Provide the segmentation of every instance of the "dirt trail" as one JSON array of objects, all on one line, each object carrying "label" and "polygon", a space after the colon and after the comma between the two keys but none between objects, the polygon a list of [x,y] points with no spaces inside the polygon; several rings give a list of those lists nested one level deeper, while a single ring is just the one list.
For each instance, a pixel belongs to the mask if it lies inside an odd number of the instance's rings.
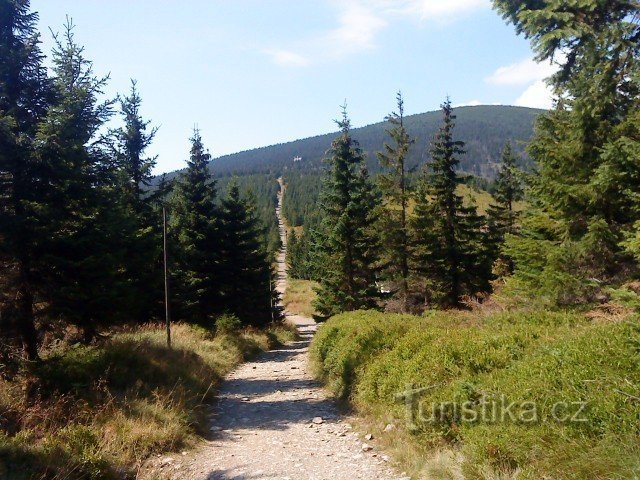
[{"label": "dirt trail", "polygon": [[[166,477],[174,479],[305,479],[349,480],[354,479],[401,479],[388,465],[388,458],[353,432],[347,418],[341,416],[336,405],[310,374],[307,359],[308,345],[317,328],[313,319],[287,314],[289,322],[296,323],[302,338],[281,349],[265,353],[254,361],[242,365],[222,383],[218,402],[212,406],[210,414],[211,439],[195,452],[174,458],[166,457],[161,469]],[[279,196],[277,213],[280,223],[280,233],[285,246],[278,256],[278,287],[282,293],[286,287],[285,230],[280,212],[283,196]]]}]

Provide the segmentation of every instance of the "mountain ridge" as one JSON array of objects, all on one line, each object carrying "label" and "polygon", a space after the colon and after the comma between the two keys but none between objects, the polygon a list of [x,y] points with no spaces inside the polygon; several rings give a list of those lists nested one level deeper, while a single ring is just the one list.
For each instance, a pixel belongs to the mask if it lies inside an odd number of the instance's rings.
[{"label": "mountain ridge", "polygon": [[[457,116],[456,138],[465,141],[467,154],[461,157],[460,168],[461,172],[491,179],[496,175],[499,164],[500,153],[506,141],[514,143],[515,150],[523,156],[521,167],[530,168],[533,164],[524,152],[524,145],[531,139],[535,120],[544,110],[525,107],[494,105],[457,107],[454,111]],[[212,159],[210,166],[216,176],[241,175],[256,173],[270,173],[279,174],[289,169],[311,171],[322,169],[324,156],[338,132],[334,131],[300,139],[251,149],[225,155]],[[409,167],[415,168],[428,160],[428,144],[440,125],[441,112],[437,110],[405,116],[405,124],[415,143],[407,158]],[[389,138],[385,131],[388,127],[388,122],[382,121],[352,129],[352,134],[367,156],[367,165],[371,172],[378,172],[379,168],[375,152],[380,151]],[[170,179],[183,171],[177,170],[167,174]]]}]

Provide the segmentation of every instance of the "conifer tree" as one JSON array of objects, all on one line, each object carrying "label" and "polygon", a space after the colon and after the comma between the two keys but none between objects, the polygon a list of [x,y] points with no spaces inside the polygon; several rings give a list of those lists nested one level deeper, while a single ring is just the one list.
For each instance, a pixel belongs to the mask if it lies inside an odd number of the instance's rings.
[{"label": "conifer tree", "polygon": [[162,239],[161,210],[156,201],[166,196],[166,180],[164,176],[155,192],[149,193],[152,177],[152,170],[156,162],[156,157],[146,157],[145,153],[155,137],[158,128],[149,128],[150,121],[142,119],[141,110],[142,100],[138,91],[136,82],[132,79],[130,93],[126,96],[119,98],[120,114],[123,121],[123,126],[112,132],[115,139],[115,153],[122,176],[122,189],[121,202],[126,204],[134,232],[126,238],[128,251],[126,267],[126,274],[129,284],[129,313],[132,320],[145,321],[158,312],[161,303],[162,281]]},{"label": "conifer tree", "polygon": [[99,97],[108,78],[94,77],[91,62],[84,57],[83,48],[75,42],[72,23],[68,20],[62,37],[55,36],[56,46],[53,52],[53,80],[54,100],[38,133],[38,155],[48,182],[41,190],[45,203],[41,209],[45,222],[41,223],[43,278],[47,283],[47,297],[50,316],[61,316],[82,328],[88,341],[92,339],[98,326],[112,321],[119,312],[119,302],[125,285],[121,274],[126,254],[122,239],[131,232],[129,221],[117,201],[115,187],[115,167],[98,132],[111,115],[112,101],[100,102]]},{"label": "conifer tree", "polygon": [[386,119],[392,126],[387,132],[395,145],[384,144],[384,151],[377,154],[384,171],[379,177],[380,188],[384,199],[380,219],[380,229],[383,244],[382,257],[383,279],[389,281],[392,286],[393,291],[397,291],[402,303],[401,310],[406,312],[408,308],[409,280],[409,254],[408,210],[411,194],[411,190],[407,176],[406,159],[412,142],[404,124],[404,101],[399,91],[396,98],[398,111],[390,114]]},{"label": "conifer tree", "polygon": [[287,264],[288,268],[287,273],[290,278],[300,279],[304,279],[304,252],[303,235],[301,235],[299,239],[294,229],[292,229],[288,235],[287,244]]},{"label": "conifer tree", "polygon": [[299,235],[292,230],[287,249],[288,275],[292,278],[319,281],[322,277],[323,266],[320,257],[318,245],[321,243],[318,239],[322,237],[320,230],[321,221],[318,215],[308,215],[303,231]]},{"label": "conifer tree", "polygon": [[414,269],[425,287],[425,303],[436,302],[445,306],[459,307],[462,295],[489,290],[490,260],[482,232],[483,222],[481,217],[477,215],[475,207],[464,206],[462,197],[455,192],[462,180],[455,171],[459,161],[458,156],[464,154],[464,142],[454,139],[455,116],[449,99],[442,105],[443,124],[431,145],[431,161],[428,166],[430,171],[425,171],[416,198],[415,218],[413,219]]},{"label": "conifer tree", "polygon": [[172,234],[176,241],[175,253],[176,273],[177,280],[176,291],[179,314],[185,320],[212,327],[213,316],[221,311],[220,298],[220,268],[219,211],[216,205],[216,184],[209,170],[210,154],[205,150],[200,133],[195,129],[191,140],[191,150],[187,169],[181,176],[174,189],[171,204],[171,219]]},{"label": "conifer tree", "polygon": [[224,280],[222,284],[222,299],[224,307],[227,311],[234,314],[246,324],[263,325],[272,319],[272,308],[278,304],[278,298],[273,284],[272,271],[264,242],[264,231],[256,215],[255,201],[241,197],[237,183],[233,181],[229,187],[227,197],[222,201],[221,212],[221,249],[222,259],[221,270]]},{"label": "conifer tree", "polygon": [[137,214],[149,213],[145,211],[145,191],[150,186],[152,177],[152,170],[155,166],[157,157],[145,157],[145,152],[151,144],[157,132],[157,127],[149,128],[150,121],[143,119],[140,111],[142,100],[137,88],[136,80],[132,80],[130,94],[119,99],[120,112],[125,125],[114,132],[117,140],[118,158],[121,167],[126,174],[127,181],[125,193]]},{"label": "conifer tree", "polygon": [[37,14],[30,12],[30,0],[0,0],[0,90],[0,273],[7,283],[7,289],[0,294],[0,305],[4,319],[10,317],[21,338],[26,356],[33,361],[38,358],[37,334],[34,316],[34,304],[39,276],[36,269],[38,233],[34,228],[38,220],[38,206],[40,202],[37,186],[41,175],[34,151],[34,139],[38,126],[48,107],[49,95],[49,86],[41,52],[39,35],[36,30]]},{"label": "conifer tree", "polygon": [[[637,126],[640,92],[640,8],[639,3],[619,0],[562,2],[539,2],[494,0],[495,7],[532,43],[540,61],[555,60],[561,69],[549,80],[559,98],[556,108],[540,117],[528,152],[540,167],[529,183],[533,207],[525,219],[520,237],[507,239],[507,248],[516,261],[514,280],[522,286],[522,293],[555,296],[556,301],[575,303],[590,300],[594,277],[601,283],[623,281],[624,272],[636,270],[625,248],[625,240],[631,235],[640,216],[639,188],[640,166],[636,160],[640,137]],[[567,294],[569,285],[574,285],[573,293]],[[561,301],[555,293],[563,293]]]},{"label": "conifer tree", "polygon": [[[506,143],[502,153],[502,165],[495,182],[495,190],[493,194],[494,201],[489,207],[488,213],[489,231],[494,252],[493,256],[495,260],[501,256],[501,251],[506,235],[512,235],[516,233],[516,224],[519,214],[514,208],[515,203],[523,198],[523,189],[516,163],[516,157],[510,143]],[[503,256],[509,274],[513,269],[513,261]]]},{"label": "conifer tree", "polygon": [[316,308],[321,316],[329,316],[340,312],[364,308],[373,308],[377,306],[378,289],[376,285],[375,268],[379,253],[379,249],[374,230],[374,212],[379,202],[364,166],[364,157],[357,143],[351,136],[350,125],[345,106],[342,119],[337,122],[341,130],[340,135],[335,139],[329,152],[330,171],[325,181],[321,203],[323,218],[321,245],[320,244],[321,262],[324,266]]}]

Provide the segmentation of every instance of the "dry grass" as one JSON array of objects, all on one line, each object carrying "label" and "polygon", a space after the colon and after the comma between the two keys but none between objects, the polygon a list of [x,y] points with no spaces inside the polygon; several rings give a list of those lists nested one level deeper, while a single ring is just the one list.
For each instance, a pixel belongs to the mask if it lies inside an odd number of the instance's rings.
[{"label": "dry grass", "polygon": [[300,280],[290,279],[287,284],[287,288],[283,299],[286,310],[292,314],[310,317],[316,314],[313,303],[318,296],[314,290],[319,285],[315,282],[306,280]]},{"label": "dry grass", "polygon": [[52,352],[41,365],[25,368],[10,378],[0,379],[0,478],[9,480],[28,479],[87,479],[134,478],[136,470],[146,458],[153,454],[187,448],[197,441],[200,428],[205,423],[201,407],[211,400],[220,379],[246,357],[270,348],[277,342],[290,340],[294,335],[290,328],[283,326],[267,331],[248,331],[232,334],[215,335],[203,329],[186,325],[175,325],[173,329],[173,349],[167,349],[163,329],[158,326],[148,326],[133,331],[117,334],[99,346],[78,346]]},{"label": "dry grass", "polygon": [[[464,206],[476,206],[478,214],[485,215],[487,214],[490,205],[495,202],[492,196],[489,192],[482,190],[475,190],[467,185],[462,184],[457,187],[456,193],[463,198]],[[515,203],[514,208],[517,211],[523,211],[527,203],[521,201]],[[412,198],[409,205],[409,211],[412,215],[415,207],[415,202]]]}]

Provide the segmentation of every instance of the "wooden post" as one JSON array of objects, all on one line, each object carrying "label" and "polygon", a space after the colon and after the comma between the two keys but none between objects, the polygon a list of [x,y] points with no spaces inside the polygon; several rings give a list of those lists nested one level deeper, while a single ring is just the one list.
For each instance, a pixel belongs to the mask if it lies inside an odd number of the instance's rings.
[{"label": "wooden post", "polygon": [[165,313],[166,325],[167,347],[171,349],[171,340],[170,317],[170,309],[169,286],[169,278],[168,255],[167,228],[167,222],[166,207],[163,207],[163,244],[164,266],[164,277],[165,299]]}]

